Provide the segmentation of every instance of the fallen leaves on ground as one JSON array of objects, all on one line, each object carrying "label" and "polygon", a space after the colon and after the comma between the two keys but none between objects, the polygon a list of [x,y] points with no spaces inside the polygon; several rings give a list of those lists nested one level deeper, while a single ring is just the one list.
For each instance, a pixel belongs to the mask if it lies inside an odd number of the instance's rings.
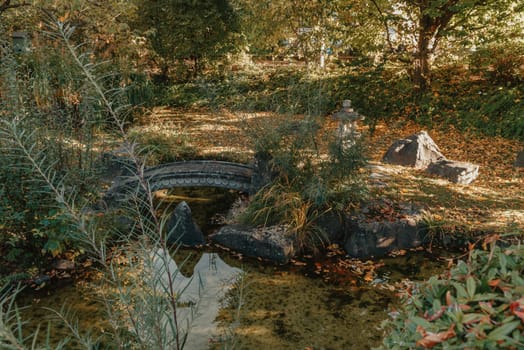
[{"label": "fallen leaves on ground", "polygon": [[[416,203],[431,209],[431,214],[449,223],[454,223],[450,227],[461,227],[471,231],[486,232],[506,232],[512,229],[524,229],[524,171],[512,167],[518,152],[524,148],[524,143],[499,137],[491,137],[460,131],[450,125],[428,129],[413,122],[400,119],[393,122],[378,122],[371,134],[366,126],[361,128],[369,146],[369,155],[372,165],[379,165],[383,176],[378,179],[382,185],[373,189],[372,194],[379,199],[387,198],[394,203]],[[198,109],[194,110],[185,110],[160,107],[154,109],[152,113],[142,118],[140,128],[153,128],[160,131],[167,137],[175,137],[181,135],[195,148],[199,157],[219,159],[232,159],[238,161],[250,161],[253,155],[252,141],[247,134],[265,126],[278,124],[284,116],[272,113],[234,113],[227,110],[214,111]],[[426,129],[446,157],[453,160],[469,162],[480,165],[479,177],[471,184],[466,186],[454,184],[442,179],[430,176],[419,170],[379,163],[382,157],[393,141]],[[336,132],[338,125],[332,118],[326,117],[319,135],[319,140],[326,140],[326,136]],[[393,210],[397,204],[393,204],[388,208],[377,208],[386,219],[394,219],[396,214]],[[320,144],[319,149],[322,153],[327,149],[326,145]],[[370,184],[377,181],[370,179]]]}]

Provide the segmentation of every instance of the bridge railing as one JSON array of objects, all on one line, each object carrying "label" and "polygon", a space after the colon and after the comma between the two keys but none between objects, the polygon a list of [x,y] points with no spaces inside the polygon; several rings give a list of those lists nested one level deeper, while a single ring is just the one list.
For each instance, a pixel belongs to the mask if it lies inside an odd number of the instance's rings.
[{"label": "bridge railing", "polygon": [[[169,163],[149,168],[144,171],[144,178],[149,184],[151,190],[155,191],[177,187],[217,187],[236,190],[243,192],[251,193],[257,190],[253,188],[252,178],[253,180],[254,170],[253,166],[245,164],[227,162],[221,161],[199,160],[197,161],[188,161]],[[115,180],[113,185],[106,193],[104,198],[107,202],[111,202],[124,200],[132,192],[136,193],[139,188],[139,183],[136,176],[129,176],[125,177],[120,177]]]}]

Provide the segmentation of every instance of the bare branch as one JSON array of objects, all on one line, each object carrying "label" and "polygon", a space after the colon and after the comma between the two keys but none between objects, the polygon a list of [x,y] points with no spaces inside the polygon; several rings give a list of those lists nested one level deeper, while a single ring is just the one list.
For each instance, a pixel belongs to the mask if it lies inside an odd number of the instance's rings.
[{"label": "bare branch", "polygon": [[27,6],[31,6],[31,4],[26,2],[16,3],[11,3],[11,0],[4,0],[0,5],[0,17],[6,10],[10,9],[22,7]]}]

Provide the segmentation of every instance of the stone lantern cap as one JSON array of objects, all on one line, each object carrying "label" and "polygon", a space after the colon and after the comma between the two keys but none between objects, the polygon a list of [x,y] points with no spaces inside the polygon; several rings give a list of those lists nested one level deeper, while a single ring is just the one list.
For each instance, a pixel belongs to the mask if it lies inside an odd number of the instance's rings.
[{"label": "stone lantern cap", "polygon": [[341,110],[337,112],[332,115],[333,118],[342,121],[346,121],[353,122],[360,121],[365,119],[366,118],[354,110],[351,106],[351,100],[347,99],[349,100],[343,100],[342,106],[343,106]]}]

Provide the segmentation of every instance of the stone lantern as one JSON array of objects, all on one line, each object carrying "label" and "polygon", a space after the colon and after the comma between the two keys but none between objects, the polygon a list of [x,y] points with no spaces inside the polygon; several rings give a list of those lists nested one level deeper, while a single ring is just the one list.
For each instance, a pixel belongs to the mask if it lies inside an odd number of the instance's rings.
[{"label": "stone lantern", "polygon": [[333,119],[340,121],[337,130],[337,137],[344,148],[348,148],[355,144],[355,139],[359,138],[361,134],[357,130],[358,126],[358,122],[363,120],[366,118],[357,112],[351,107],[351,100],[344,100],[342,105],[342,109],[332,115]]},{"label": "stone lantern", "polygon": [[13,52],[16,54],[25,53],[29,51],[30,42],[30,38],[28,33],[26,32],[13,32],[12,34]]}]

